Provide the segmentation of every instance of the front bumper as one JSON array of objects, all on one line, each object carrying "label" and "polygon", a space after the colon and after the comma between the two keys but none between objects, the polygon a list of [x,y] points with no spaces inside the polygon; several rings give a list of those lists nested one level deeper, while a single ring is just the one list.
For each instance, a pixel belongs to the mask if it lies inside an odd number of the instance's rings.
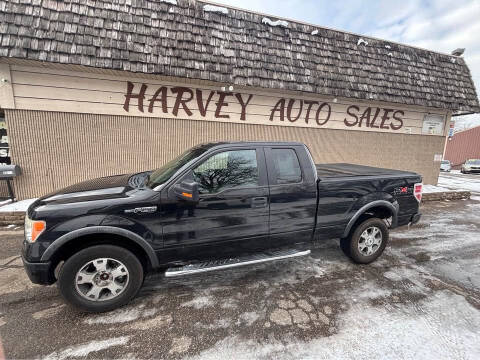
[{"label": "front bumper", "polygon": [[49,285],[55,283],[55,278],[51,269],[51,262],[29,262],[25,260],[23,256],[22,257],[23,265],[28,276],[31,281],[36,284]]}]

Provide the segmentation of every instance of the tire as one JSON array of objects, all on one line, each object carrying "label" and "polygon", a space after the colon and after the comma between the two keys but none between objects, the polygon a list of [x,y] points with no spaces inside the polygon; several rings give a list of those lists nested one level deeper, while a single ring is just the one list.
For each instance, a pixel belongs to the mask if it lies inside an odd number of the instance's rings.
[{"label": "tire", "polygon": [[378,218],[370,218],[360,223],[348,237],[341,239],[340,245],[344,253],[348,256],[355,262],[361,264],[367,264],[376,260],[383,252],[387,244],[389,237],[389,231],[384,221]]},{"label": "tire", "polygon": [[130,251],[121,247],[109,245],[99,245],[87,248],[76,253],[67,260],[60,271],[57,285],[62,296],[67,303],[83,311],[96,313],[110,311],[126,304],[135,297],[143,283],[144,275],[143,268],[138,258]]}]

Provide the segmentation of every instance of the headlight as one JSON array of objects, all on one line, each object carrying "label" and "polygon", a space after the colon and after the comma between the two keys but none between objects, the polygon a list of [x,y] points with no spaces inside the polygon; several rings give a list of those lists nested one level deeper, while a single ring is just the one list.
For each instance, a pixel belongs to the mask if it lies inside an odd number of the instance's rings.
[{"label": "headlight", "polygon": [[46,223],[45,221],[37,220],[33,220],[26,216],[25,219],[25,237],[26,241],[30,242],[34,242],[38,237],[45,229],[46,227]]}]

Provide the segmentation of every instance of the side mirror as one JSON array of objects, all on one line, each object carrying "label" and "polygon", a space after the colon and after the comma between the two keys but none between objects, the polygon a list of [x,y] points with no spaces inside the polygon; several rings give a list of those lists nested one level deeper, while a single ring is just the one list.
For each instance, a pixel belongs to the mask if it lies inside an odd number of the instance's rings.
[{"label": "side mirror", "polygon": [[180,183],[178,183],[173,186],[173,191],[175,195],[178,199],[187,201],[192,202],[198,202],[199,200],[199,196],[198,183],[194,182],[187,181],[183,181]]}]

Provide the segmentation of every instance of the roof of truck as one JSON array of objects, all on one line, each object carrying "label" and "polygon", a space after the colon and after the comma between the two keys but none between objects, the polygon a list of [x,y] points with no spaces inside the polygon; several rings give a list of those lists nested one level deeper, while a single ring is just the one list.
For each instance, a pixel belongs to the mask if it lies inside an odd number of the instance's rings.
[{"label": "roof of truck", "polygon": [[252,146],[250,145],[257,146],[283,146],[287,145],[292,146],[304,146],[306,145],[300,142],[286,141],[221,141],[217,142],[204,143],[196,146],[208,149],[215,147],[232,146]]}]

